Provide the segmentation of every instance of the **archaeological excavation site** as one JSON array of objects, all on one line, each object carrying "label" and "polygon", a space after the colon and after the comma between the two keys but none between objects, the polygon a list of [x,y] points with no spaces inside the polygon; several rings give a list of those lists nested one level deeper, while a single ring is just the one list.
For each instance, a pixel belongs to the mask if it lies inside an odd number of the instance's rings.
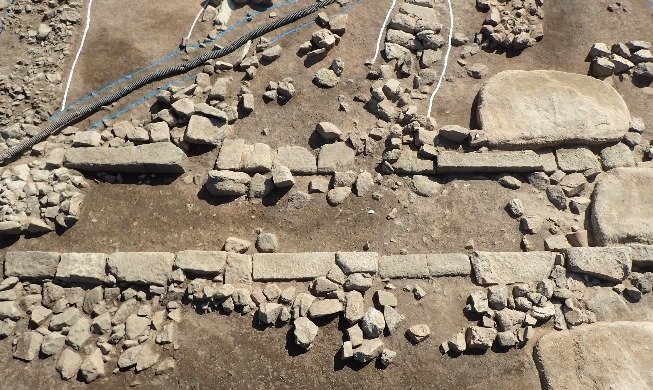
[{"label": "archaeological excavation site", "polygon": [[645,390],[653,388],[653,0],[0,0],[0,378],[0,390],[101,389],[368,389]]}]

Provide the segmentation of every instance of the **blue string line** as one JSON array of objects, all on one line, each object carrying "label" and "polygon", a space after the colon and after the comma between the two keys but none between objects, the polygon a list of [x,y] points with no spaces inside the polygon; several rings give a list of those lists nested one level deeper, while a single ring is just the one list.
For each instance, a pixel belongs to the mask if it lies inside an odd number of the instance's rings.
[{"label": "blue string line", "polygon": [[653,0],[648,0],[650,6],[653,7]]},{"label": "blue string line", "polygon": [[[101,93],[122,82],[130,79],[137,75],[146,71],[178,55],[183,53],[183,51],[176,51],[144,68],[143,68],[121,78],[100,89],[95,91],[71,104],[49,118],[49,122],[55,119],[71,108]],[[230,27],[211,38],[202,42],[199,42],[189,47],[198,47],[202,45],[215,42],[220,37],[231,31],[241,24],[260,14],[279,7],[299,1],[300,0],[287,0],[287,1],[271,6],[261,11],[257,11],[240,20]]]},{"label": "blue string line", "polygon": [[1,34],[4,30],[4,27],[5,19],[8,15],[9,13],[9,9],[13,3],[14,0],[9,0],[9,2],[7,8],[6,8],[1,21],[0,26],[0,32]]},{"label": "blue string line", "polygon": [[[134,108],[138,104],[148,99],[156,94],[160,91],[172,85],[192,79],[202,72],[200,72],[191,76],[175,81],[169,83],[159,88],[147,95],[139,99],[130,105],[119,111],[91,125],[87,130],[88,131],[92,130],[104,124],[104,120],[113,119],[122,114]],[[271,40],[271,42],[275,42],[280,39],[292,33],[302,29],[316,22],[314,21],[307,22]],[[338,15],[347,12],[360,3],[365,0],[358,0],[351,5],[334,14],[330,15],[330,17]],[[290,0],[294,2],[299,0]]]},{"label": "blue string line", "polygon": [[199,72],[192,75],[179,80],[173,81],[165,85],[158,88],[152,92],[137,100],[128,106],[117,112],[108,116],[97,122],[91,125],[87,130],[88,131],[92,130],[102,125],[105,120],[113,119],[122,114],[132,109],[137,105],[155,95],[162,90],[174,85],[191,79],[203,72]]}]

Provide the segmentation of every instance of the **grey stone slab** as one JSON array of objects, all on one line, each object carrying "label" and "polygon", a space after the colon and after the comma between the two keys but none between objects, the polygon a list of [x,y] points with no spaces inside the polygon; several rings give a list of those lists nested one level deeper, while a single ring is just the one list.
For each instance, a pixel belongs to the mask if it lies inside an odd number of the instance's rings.
[{"label": "grey stone slab", "polygon": [[538,251],[532,252],[484,252],[478,251],[471,254],[471,263],[477,282],[482,285],[522,283],[538,282],[548,278],[553,268],[555,261],[555,253],[551,252]]},{"label": "grey stone slab", "polygon": [[355,156],[355,151],[344,142],[337,142],[335,143],[323,145],[318,154],[317,167],[318,173],[331,173],[343,171],[347,171],[352,168]]},{"label": "grey stone slab", "polygon": [[589,76],[548,70],[525,71],[519,70],[510,70],[498,73],[489,79],[480,90],[477,114],[479,124],[487,137],[489,146],[504,149],[529,149],[567,144],[595,145],[620,140],[629,128],[630,114],[624,101],[617,91],[606,83]]},{"label": "grey stone slab", "polygon": [[[650,362],[653,357],[653,322],[597,322],[597,323],[575,327],[568,331],[547,333],[538,340],[533,352],[533,357],[540,374],[543,389],[553,390],[618,389],[653,389],[653,373],[650,369]],[[570,370],[570,363],[574,368]]]},{"label": "grey stone slab", "polygon": [[469,255],[458,253],[450,253],[448,254],[427,254],[427,262],[429,270],[431,276],[435,277],[454,276],[470,276],[472,271]]},{"label": "grey stone slab", "polygon": [[582,248],[570,248],[565,250],[566,262],[567,268],[572,271],[591,275],[601,279],[613,282],[619,282],[625,279],[630,273],[632,266],[631,257],[630,259],[631,248],[627,247],[592,247]]},{"label": "grey stone slab", "polygon": [[543,171],[543,163],[539,155],[532,151],[502,151],[479,153],[465,153],[450,151],[443,151],[437,155],[437,173],[487,173],[510,172],[530,172]]},{"label": "grey stone slab", "polygon": [[393,167],[396,172],[402,174],[416,174],[431,175],[435,173],[435,163],[433,160],[418,156],[412,152],[404,151],[401,154],[398,160],[392,164]]},{"label": "grey stone slab", "polygon": [[317,165],[315,156],[306,148],[298,146],[290,146],[286,147],[280,147],[274,160],[274,165],[279,165],[288,167],[293,174],[306,175],[316,174],[317,170]]},{"label": "grey stone slab", "polygon": [[49,279],[55,277],[60,258],[60,254],[55,252],[23,251],[11,251],[6,254],[4,265],[5,269],[5,277],[17,277],[20,279]]},{"label": "grey stone slab", "polygon": [[429,267],[428,266],[427,255],[423,254],[415,254],[413,255],[398,255],[380,256],[378,261],[379,263],[379,275],[383,278],[401,279],[408,278],[426,278],[430,277]]},{"label": "grey stone slab", "polygon": [[220,145],[225,138],[227,134],[229,126],[225,120],[217,118],[209,118],[199,115],[193,115],[190,119],[184,135],[184,140],[189,143],[193,144],[214,145]]},{"label": "grey stone slab", "polygon": [[345,274],[360,273],[367,273],[372,275],[376,274],[378,267],[378,254],[374,252],[336,252],[336,262],[341,269]]},{"label": "grey stone slab", "polygon": [[131,283],[138,284],[166,286],[171,273],[175,257],[174,253],[162,252],[117,252],[109,255],[107,264],[109,272],[116,277],[116,280]]},{"label": "grey stone slab", "polygon": [[633,270],[638,271],[646,271],[648,272],[653,271],[653,245],[639,244],[631,244],[627,245],[631,248],[631,258]]},{"label": "grey stone slab", "polygon": [[271,149],[267,144],[257,143],[252,146],[251,152],[248,147],[243,154],[242,167],[242,171],[250,173],[266,173],[271,171],[273,162]]},{"label": "grey stone slab", "polygon": [[70,168],[82,171],[101,171],[135,173],[184,173],[187,162],[187,157],[183,151],[171,143],[163,142],[148,144],[110,148],[72,148],[67,150],[64,157],[64,166]]},{"label": "grey stone slab", "polygon": [[311,280],[321,276],[326,276],[330,269],[335,263],[335,253],[331,252],[312,252],[308,253],[262,253],[253,255],[253,280],[258,281]]},{"label": "grey stone slab", "polygon": [[599,175],[594,191],[591,214],[592,232],[595,244],[603,246],[630,243],[653,244],[653,190],[653,168],[616,168],[607,173]]},{"label": "grey stone slab", "polygon": [[214,276],[222,274],[224,272],[227,259],[227,252],[217,251],[208,251],[188,250],[186,251],[181,251],[176,254],[176,259],[174,263],[174,266],[183,270],[184,272],[196,275],[201,275]]},{"label": "grey stone slab", "polygon": [[68,283],[101,284],[105,282],[107,276],[106,272],[107,254],[103,253],[63,253],[56,272],[56,279]]},{"label": "grey stone slab", "polygon": [[574,148],[561,148],[556,150],[556,158],[558,166],[563,172],[583,172],[589,169],[600,169],[601,167],[600,163],[596,155],[587,147],[576,147]]},{"label": "grey stone slab", "polygon": [[246,142],[242,139],[225,139],[223,142],[215,164],[215,170],[231,170],[236,171],[241,168],[241,160]]},{"label": "grey stone slab", "polygon": [[224,277],[224,283],[233,285],[244,284],[251,284],[252,280],[252,271],[253,263],[251,255],[232,253],[228,253],[226,263]]}]

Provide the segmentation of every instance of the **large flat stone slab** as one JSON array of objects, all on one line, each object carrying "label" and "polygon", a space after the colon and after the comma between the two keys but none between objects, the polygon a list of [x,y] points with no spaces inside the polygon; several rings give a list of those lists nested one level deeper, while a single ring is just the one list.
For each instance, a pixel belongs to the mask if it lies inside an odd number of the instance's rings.
[{"label": "large flat stone slab", "polygon": [[542,281],[549,277],[555,263],[555,253],[551,252],[538,251],[532,252],[482,252],[478,251],[471,254],[471,263],[477,282],[482,285],[503,284],[508,284],[524,282],[526,283]]},{"label": "large flat stone slab", "polygon": [[632,250],[628,247],[588,247],[570,248],[565,251],[568,269],[574,272],[582,273],[591,275],[601,279],[613,282],[620,282],[626,278],[630,273],[632,266],[630,255]]},{"label": "large flat stone slab", "polygon": [[412,255],[395,255],[381,256],[378,261],[379,271],[379,276],[382,278],[401,279],[410,278],[430,278],[430,273],[426,254],[414,254]]},{"label": "large flat stone slab", "polygon": [[408,151],[403,151],[398,160],[392,164],[395,171],[400,174],[419,174],[430,175],[435,172],[435,161],[414,154],[414,152]]},{"label": "large flat stone slab", "polygon": [[274,165],[278,165],[285,166],[290,169],[293,174],[304,175],[309,175],[317,173],[317,165],[315,156],[306,148],[299,146],[287,146],[285,147],[280,147],[274,160]]},{"label": "large flat stone slab", "polygon": [[63,253],[57,269],[56,276],[57,280],[69,283],[98,284],[103,284],[106,279],[106,271],[107,255],[103,253]]},{"label": "large flat stone slab", "polygon": [[591,217],[593,238],[596,244],[605,246],[612,244],[634,243],[653,244],[653,169],[647,168],[617,168],[600,175],[594,191]]},{"label": "large flat stone slab", "polygon": [[337,142],[335,143],[323,145],[318,154],[317,165],[317,169],[318,173],[332,173],[340,171],[346,171],[350,170],[354,162],[355,156],[355,151],[344,142]]},{"label": "large flat stone slab", "polygon": [[111,148],[92,147],[88,148],[72,148],[67,150],[64,156],[64,166],[70,168],[82,171],[101,171],[135,173],[184,173],[187,157],[183,151],[171,143],[162,142],[141,145]]},{"label": "large flat stone slab", "polygon": [[117,281],[132,283],[137,284],[166,286],[169,277],[171,273],[175,257],[174,253],[160,252],[117,252],[109,255],[107,266],[110,273],[114,275]]},{"label": "large flat stone slab", "polygon": [[188,274],[214,276],[222,274],[224,271],[227,259],[227,252],[217,251],[208,251],[189,250],[185,251],[181,251],[176,254],[175,267],[181,269]]},{"label": "large flat stone slab", "polygon": [[378,267],[378,254],[375,252],[336,252],[336,263],[346,275],[354,273],[367,273],[371,275],[376,274]]},{"label": "large flat stone slab", "polygon": [[220,145],[225,138],[228,132],[229,126],[225,120],[218,118],[209,118],[199,115],[193,115],[190,119],[185,132],[184,137],[185,141],[192,144],[211,145]]},{"label": "large flat stone slab", "polygon": [[534,172],[543,170],[543,162],[540,155],[532,151],[515,151],[475,153],[465,153],[450,151],[445,151],[438,154],[436,168],[437,173],[484,173],[507,172]]},{"label": "large flat stone slab", "polygon": [[551,390],[620,389],[653,389],[653,370],[649,369],[653,356],[653,322],[598,322],[593,324],[576,327],[569,331],[549,332],[538,341],[534,349],[534,358],[539,371],[543,389]]},{"label": "large flat stone slab", "polygon": [[427,263],[431,277],[466,276],[471,275],[472,269],[469,255],[460,253],[451,253],[447,254],[427,254]]},{"label": "large flat stone slab", "polygon": [[252,280],[252,269],[253,263],[252,256],[238,253],[228,253],[226,261],[224,277],[224,284],[243,285],[251,284]]},{"label": "large flat stone slab", "polygon": [[55,252],[23,251],[13,251],[6,254],[4,265],[5,271],[5,277],[17,277],[20,279],[39,279],[54,278],[60,259],[60,254]]},{"label": "large flat stone slab", "polygon": [[589,76],[546,70],[527,71],[511,70],[498,73],[487,81],[480,90],[477,111],[478,122],[485,133],[490,147],[505,149],[527,149],[568,144],[594,145],[620,140],[629,128],[630,115],[626,104],[614,88],[599,80]]},{"label": "large flat stone slab", "polygon": [[274,281],[311,280],[318,277],[326,275],[335,263],[335,252],[312,252],[310,253],[262,253],[253,255],[253,277],[254,281]]}]

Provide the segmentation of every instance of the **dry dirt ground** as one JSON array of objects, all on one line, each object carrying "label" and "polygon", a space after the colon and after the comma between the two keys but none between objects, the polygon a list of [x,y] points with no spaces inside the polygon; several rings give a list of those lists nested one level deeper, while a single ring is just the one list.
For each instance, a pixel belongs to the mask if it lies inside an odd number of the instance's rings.
[{"label": "dry dirt ground", "polygon": [[[503,207],[511,199],[518,196],[535,214],[558,215],[542,193],[527,185],[516,191],[505,189],[489,176],[443,176],[444,194],[431,198],[415,198],[404,186],[396,191],[382,187],[383,199],[353,198],[336,208],[328,206],[323,195],[314,195],[310,206],[293,212],[286,209],[288,194],[278,194],[278,201],[263,205],[240,200],[222,204],[206,198],[200,184],[186,184],[181,178],[154,178],[151,184],[135,184],[136,178],[127,177],[126,184],[119,185],[93,182],[87,190],[82,217],[74,227],[58,234],[0,242],[0,256],[7,250],[112,251],[174,251],[188,249],[219,249],[229,235],[252,240],[256,227],[277,234],[283,252],[361,250],[366,241],[374,251],[385,254],[465,251],[465,245],[472,239],[476,250],[520,251],[519,223],[508,216]],[[398,291],[400,311],[407,317],[402,330],[413,323],[426,322],[434,332],[428,341],[414,348],[400,333],[387,340],[399,356],[389,369],[342,365],[337,356],[343,338],[336,319],[321,329],[313,350],[300,356],[288,340],[288,328],[260,330],[251,327],[251,317],[200,315],[186,311],[181,326],[181,350],[169,353],[178,358],[178,369],[170,376],[154,377],[154,373],[110,375],[87,388],[123,388],[137,380],[142,388],[295,388],[318,389],[344,387],[350,388],[531,389],[541,386],[532,357],[532,342],[523,349],[452,358],[439,355],[437,344],[470,323],[462,314],[465,298],[476,287],[468,280],[452,278],[422,283],[430,294],[418,303],[407,293]],[[267,143],[272,147],[307,144],[317,122],[328,119],[344,130],[371,130],[376,120],[351,98],[370,89],[364,60],[372,57],[376,36],[391,0],[367,0],[350,11],[348,29],[340,46],[330,52],[323,64],[338,56],[344,58],[346,82],[328,91],[315,88],[309,80],[322,63],[307,67],[294,53],[316,27],[312,26],[279,41],[284,50],[283,59],[261,69],[250,89],[261,92],[269,81],[292,76],[299,93],[285,107],[257,100],[255,114],[237,122],[231,137]],[[102,86],[175,50],[199,8],[198,1],[107,0],[94,2],[93,23],[71,90],[71,102]],[[482,52],[471,59],[488,65],[491,75],[505,69],[552,69],[586,74],[586,55],[593,42],[614,42],[635,39],[653,41],[652,10],[646,0],[630,0],[627,13],[608,13],[608,0],[545,1],[545,39],[517,56]],[[473,125],[472,105],[482,81],[470,79],[456,62],[460,49],[454,48],[448,72],[453,81],[445,81],[435,102],[434,116],[439,124]],[[0,389],[77,388],[82,384],[61,382],[50,360],[25,364],[11,358],[9,342],[0,343]],[[634,115],[653,125],[650,95],[627,82],[614,83]],[[455,30],[471,36],[480,26],[485,15],[474,10],[475,0],[454,0]],[[206,175],[218,152],[210,150],[192,157],[189,176]],[[217,42],[224,44],[270,19],[263,15],[229,33]],[[345,95],[353,111],[335,115],[340,94]],[[145,103],[120,118],[145,116],[150,105]],[[361,168],[371,169],[378,163],[377,156],[357,159]],[[558,214],[563,226],[587,223],[581,218],[575,222],[568,214]],[[306,1],[275,10],[280,15],[305,5]],[[198,24],[195,37],[203,36],[208,30],[207,24]],[[148,88],[125,99],[128,103],[152,90]],[[231,21],[241,19],[249,9],[235,11]],[[306,190],[309,181],[301,178],[295,188]],[[386,216],[396,206],[398,218],[387,221]],[[79,124],[81,128],[102,117],[97,115]],[[537,336],[553,329],[549,326],[537,329]],[[441,20],[447,25],[446,8],[441,8]],[[122,102],[108,110],[114,112],[127,104]],[[652,125],[643,136],[650,141]],[[260,135],[262,128],[269,128],[269,136]],[[6,67],[11,59],[3,58],[1,65]],[[637,305],[652,307],[648,300]],[[419,107],[425,112],[427,101]]]}]

